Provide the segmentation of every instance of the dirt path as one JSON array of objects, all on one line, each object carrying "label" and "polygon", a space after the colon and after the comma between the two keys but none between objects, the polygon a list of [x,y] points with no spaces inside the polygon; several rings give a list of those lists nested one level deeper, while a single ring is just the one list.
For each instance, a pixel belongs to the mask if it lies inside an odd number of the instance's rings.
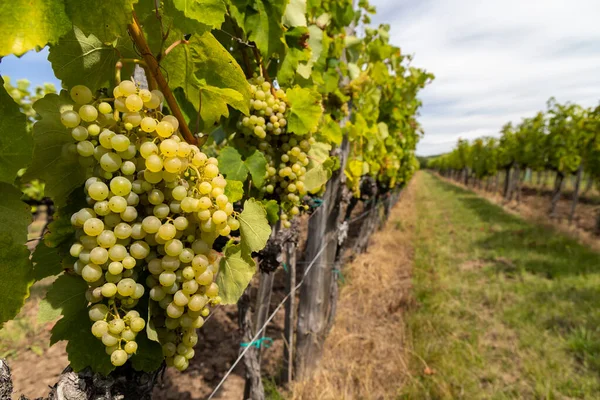
[{"label": "dirt path", "polygon": [[405,342],[404,312],[412,303],[410,276],[413,257],[412,238],[415,225],[414,198],[414,180],[403,193],[400,200],[393,209],[383,230],[375,233],[370,240],[367,252],[358,256],[343,268],[344,281],[341,287],[337,315],[332,331],[327,339],[321,365],[312,379],[295,387],[291,397],[298,399],[338,400],[343,399],[380,399],[395,398],[408,376],[408,369]]}]

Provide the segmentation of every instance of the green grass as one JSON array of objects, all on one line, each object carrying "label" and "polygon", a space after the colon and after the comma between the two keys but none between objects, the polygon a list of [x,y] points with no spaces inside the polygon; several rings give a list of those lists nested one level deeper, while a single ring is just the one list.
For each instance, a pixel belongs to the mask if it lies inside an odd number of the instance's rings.
[{"label": "green grass", "polygon": [[421,173],[416,183],[417,225],[415,235],[414,290],[417,306],[407,315],[413,377],[400,396],[406,399],[600,399],[600,255],[549,228],[526,222],[477,196],[426,173]]}]

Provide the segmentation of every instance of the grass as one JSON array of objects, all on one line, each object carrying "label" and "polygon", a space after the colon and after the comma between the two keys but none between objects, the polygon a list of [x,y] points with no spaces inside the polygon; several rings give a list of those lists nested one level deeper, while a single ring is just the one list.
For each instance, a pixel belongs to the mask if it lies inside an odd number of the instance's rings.
[{"label": "grass", "polygon": [[413,276],[414,294],[417,305],[407,316],[412,378],[404,385],[400,397],[404,399],[517,399],[525,398],[558,399],[571,398],[600,399],[600,255],[571,239],[548,228],[526,222],[468,191],[442,181],[430,174],[420,173],[416,182],[416,230],[414,236],[415,255]]}]

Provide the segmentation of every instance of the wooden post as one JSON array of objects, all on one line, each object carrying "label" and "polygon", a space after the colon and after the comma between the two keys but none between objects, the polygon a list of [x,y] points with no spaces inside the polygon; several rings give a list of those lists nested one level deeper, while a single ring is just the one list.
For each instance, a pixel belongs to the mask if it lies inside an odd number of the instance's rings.
[{"label": "wooden post", "polygon": [[578,202],[580,186],[582,178],[583,170],[583,164],[580,164],[580,165],[577,172],[574,190],[572,203],[568,221],[570,225],[574,219],[576,207]]},{"label": "wooden post", "polygon": [[286,262],[287,266],[286,285],[286,291],[290,296],[285,306],[284,339],[284,352],[283,357],[284,359],[282,373],[282,383],[287,384],[293,380],[293,361],[295,314],[295,297],[296,275],[296,245],[293,241],[286,244]]},{"label": "wooden post", "polygon": [[[259,348],[253,346],[244,354],[243,361],[245,368],[245,378],[244,399],[261,400],[265,400],[264,389],[262,382],[260,363],[260,355]],[[239,324],[242,331],[242,341],[249,344],[252,339],[255,335],[250,307],[251,302],[250,297],[250,285],[238,301],[238,308]],[[245,350],[241,347],[240,351]]]},{"label": "wooden post", "polygon": [[328,182],[322,204],[311,218],[309,224],[309,233],[306,248],[306,260],[316,262],[308,273],[300,292],[300,300],[298,310],[295,368],[297,377],[303,379],[307,377],[318,363],[321,356],[323,343],[326,335],[327,317],[330,307],[330,290],[334,260],[337,250],[337,233],[343,216],[342,212],[344,171],[349,152],[349,142],[345,137],[340,150],[340,167]]}]

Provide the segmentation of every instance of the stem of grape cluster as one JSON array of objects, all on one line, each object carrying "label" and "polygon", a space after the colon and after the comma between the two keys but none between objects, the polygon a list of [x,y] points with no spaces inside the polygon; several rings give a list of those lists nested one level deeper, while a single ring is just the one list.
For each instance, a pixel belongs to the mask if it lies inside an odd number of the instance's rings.
[{"label": "stem of grape cluster", "polygon": [[197,140],[191,132],[175,98],[161,70],[157,60],[151,51],[147,43],[140,26],[134,13],[131,24],[128,25],[129,32],[138,50],[144,59],[148,67],[150,74],[156,81],[159,88],[162,92],[169,107],[173,115],[179,121],[179,127],[184,138],[189,144],[197,144]]}]

